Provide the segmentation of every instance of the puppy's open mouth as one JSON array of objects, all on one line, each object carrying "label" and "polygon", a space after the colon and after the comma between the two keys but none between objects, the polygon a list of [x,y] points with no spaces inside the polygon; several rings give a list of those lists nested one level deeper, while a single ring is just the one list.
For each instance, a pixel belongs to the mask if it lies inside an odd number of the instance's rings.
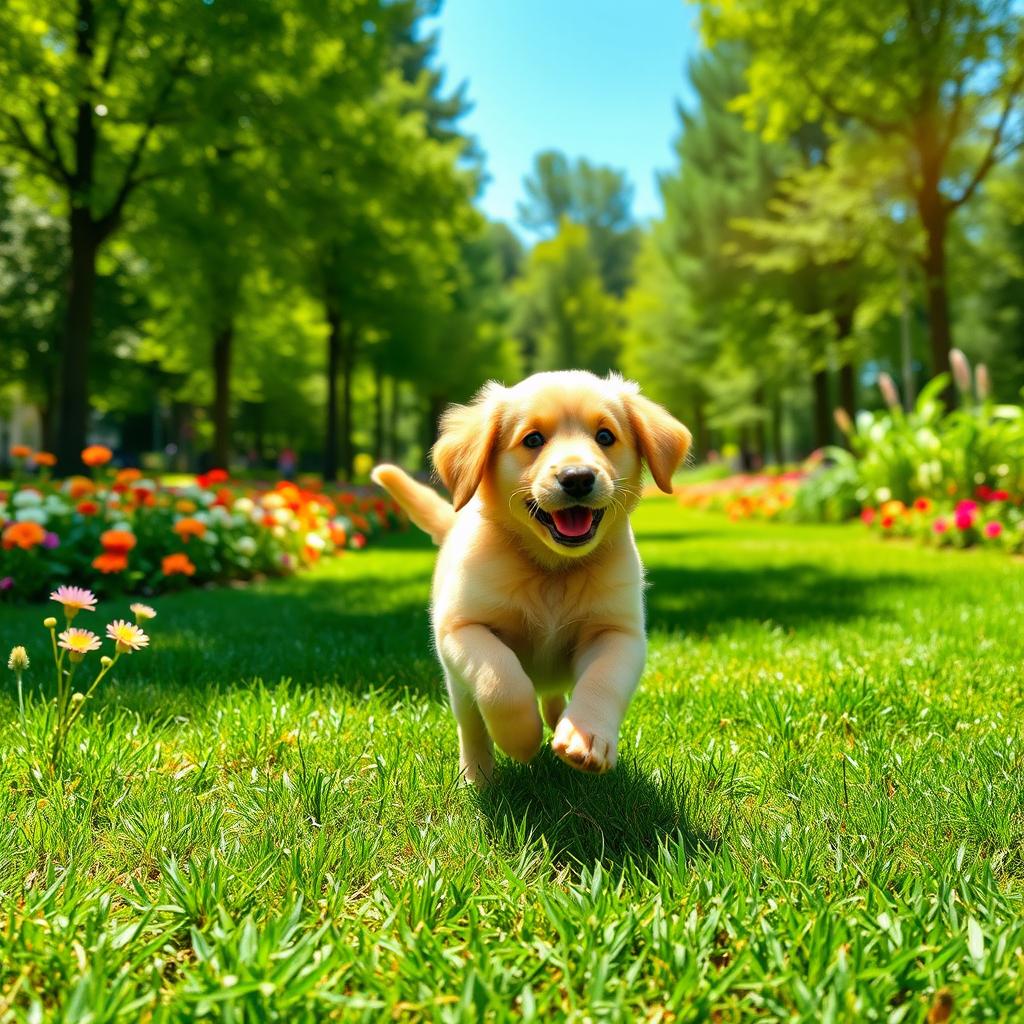
[{"label": "puppy's open mouth", "polygon": [[528,500],[527,507],[532,517],[546,527],[554,540],[564,546],[581,546],[593,539],[604,514],[604,509],[594,509],[584,506],[573,506],[548,512],[542,509],[534,502]]}]

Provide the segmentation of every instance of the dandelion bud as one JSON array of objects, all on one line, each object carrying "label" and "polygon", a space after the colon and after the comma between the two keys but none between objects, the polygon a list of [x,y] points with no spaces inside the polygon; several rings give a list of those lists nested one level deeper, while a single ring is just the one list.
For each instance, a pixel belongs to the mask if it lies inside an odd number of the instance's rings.
[{"label": "dandelion bud", "polygon": [[85,695],[80,692],[76,692],[71,696],[71,701],[72,705],[78,705],[82,703],[85,699]]},{"label": "dandelion bud", "polygon": [[963,352],[959,349],[955,348],[950,351],[950,364],[954,382],[958,390],[963,394],[969,393],[972,388],[972,378],[970,364]]},{"label": "dandelion bud", "polygon": [[8,662],[8,669],[19,674],[29,667],[30,662],[25,647],[20,645],[12,648]]},{"label": "dandelion bud", "polygon": [[113,663],[113,659],[105,655],[100,658],[102,668],[109,668]]},{"label": "dandelion bud", "polygon": [[853,423],[848,412],[843,407],[837,407],[834,411],[834,417],[836,425],[843,434],[848,436],[853,432]]},{"label": "dandelion bud", "polygon": [[991,380],[987,365],[983,363],[979,363],[975,372],[975,381],[977,397],[981,401],[985,401],[991,396]]},{"label": "dandelion bud", "polygon": [[896,386],[891,376],[885,372],[881,372],[878,377],[878,386],[886,405],[891,409],[899,408],[900,404],[899,394]]},{"label": "dandelion bud", "polygon": [[45,628],[50,629],[54,629],[57,624],[56,618],[52,617],[48,617],[43,620],[43,624]]}]

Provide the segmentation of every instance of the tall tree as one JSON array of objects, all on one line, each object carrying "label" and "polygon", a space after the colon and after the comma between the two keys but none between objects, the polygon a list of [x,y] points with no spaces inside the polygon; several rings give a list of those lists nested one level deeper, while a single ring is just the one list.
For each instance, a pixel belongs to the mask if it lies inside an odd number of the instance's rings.
[{"label": "tall tree", "polygon": [[620,347],[618,302],[604,290],[598,264],[591,249],[586,227],[564,218],[555,238],[538,243],[529,255],[523,275],[515,284],[517,307],[515,324],[528,364],[535,370],[580,368],[602,373],[616,367]]},{"label": "tall tree", "polygon": [[823,120],[834,137],[853,127],[899,141],[903,145],[905,186],[921,223],[925,242],[920,258],[924,274],[933,372],[947,372],[952,338],[948,285],[947,250],[951,219],[970,200],[992,169],[1024,142],[1019,114],[1024,93],[1024,47],[1021,9],[1013,0],[852,0],[846,3],[808,5],[800,0],[703,0],[703,25],[709,41],[740,40],[748,46],[751,56],[745,95],[738,100],[750,123],[776,139],[807,120]]},{"label": "tall tree", "polygon": [[558,232],[566,219],[586,228],[590,245],[606,289],[620,298],[632,280],[632,265],[639,237],[632,213],[633,190],[622,171],[594,164],[583,158],[571,162],[559,151],[543,151],[535,157],[533,170],[523,181],[527,199],[519,205],[519,219],[525,227],[549,236]]}]

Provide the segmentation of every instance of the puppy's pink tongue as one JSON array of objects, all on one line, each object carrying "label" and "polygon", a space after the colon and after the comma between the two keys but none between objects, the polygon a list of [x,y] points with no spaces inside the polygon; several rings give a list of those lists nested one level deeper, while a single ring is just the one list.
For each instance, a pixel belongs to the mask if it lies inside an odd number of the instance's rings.
[{"label": "puppy's pink tongue", "polygon": [[590,529],[593,521],[593,513],[591,509],[578,506],[570,508],[554,511],[551,514],[557,529],[562,535],[570,537],[577,537],[585,535]]}]

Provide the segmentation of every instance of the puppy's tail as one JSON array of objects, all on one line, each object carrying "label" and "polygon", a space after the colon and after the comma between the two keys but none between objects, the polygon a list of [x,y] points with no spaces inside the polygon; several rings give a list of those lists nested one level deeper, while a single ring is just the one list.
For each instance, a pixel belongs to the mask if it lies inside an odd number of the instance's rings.
[{"label": "puppy's tail", "polygon": [[418,482],[397,466],[381,463],[370,472],[372,480],[389,492],[407,514],[414,524],[430,536],[438,546],[454,524],[455,514],[453,507],[431,488]]}]

